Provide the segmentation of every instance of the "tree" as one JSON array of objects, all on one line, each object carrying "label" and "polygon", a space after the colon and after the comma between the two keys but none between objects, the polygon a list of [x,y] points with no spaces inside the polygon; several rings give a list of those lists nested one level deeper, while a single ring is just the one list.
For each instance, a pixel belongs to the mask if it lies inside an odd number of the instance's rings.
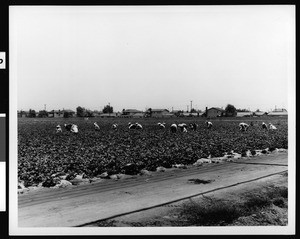
[{"label": "tree", "polygon": [[197,113],[197,112],[193,107],[190,112],[191,113]]},{"label": "tree", "polygon": [[94,117],[94,115],[92,111],[90,110],[86,110],[85,115],[85,117]]},{"label": "tree", "polygon": [[258,110],[257,108],[256,112],[260,112],[259,108]]},{"label": "tree", "polygon": [[109,105],[107,105],[103,108],[102,112],[105,113],[113,113],[113,107]]},{"label": "tree", "polygon": [[31,118],[36,117],[36,111],[31,109],[29,111],[29,115],[27,115]]},{"label": "tree", "polygon": [[66,111],[63,112],[63,117],[66,118],[72,117],[71,116],[72,114],[70,112]]},{"label": "tree", "polygon": [[48,117],[48,112],[45,110],[40,110],[38,116],[41,117]]},{"label": "tree", "polygon": [[78,117],[85,117],[85,111],[86,111],[84,107],[78,106],[76,109],[76,113]]},{"label": "tree", "polygon": [[232,105],[230,104],[228,104],[225,109],[225,116],[229,117],[232,116],[236,116],[237,114],[236,108]]},{"label": "tree", "polygon": [[236,109],[237,112],[250,112],[250,109],[238,109],[240,108]]},{"label": "tree", "polygon": [[180,111],[177,111],[174,115],[177,117],[181,117],[183,113],[183,110],[178,110]]},{"label": "tree", "polygon": [[152,117],[152,108],[150,108],[146,111],[145,116],[146,117]]}]

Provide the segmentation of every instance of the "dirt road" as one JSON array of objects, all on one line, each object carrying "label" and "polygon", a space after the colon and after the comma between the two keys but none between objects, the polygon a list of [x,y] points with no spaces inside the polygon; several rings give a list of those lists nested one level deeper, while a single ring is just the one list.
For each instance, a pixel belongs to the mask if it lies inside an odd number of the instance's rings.
[{"label": "dirt road", "polygon": [[[243,158],[236,161],[216,164],[209,164],[199,167],[190,167],[187,169],[174,169],[163,172],[158,172],[145,176],[136,176],[118,181],[110,180],[67,188],[61,189],[50,189],[19,195],[18,201],[19,205],[18,213],[19,221],[19,227],[58,227],[79,226],[99,220],[124,215],[130,212],[136,212],[152,208],[209,192],[226,190],[228,188],[265,178],[287,171],[288,156],[286,152],[278,154],[264,155],[247,159]],[[194,184],[190,179],[208,180],[211,183],[203,184]]]}]

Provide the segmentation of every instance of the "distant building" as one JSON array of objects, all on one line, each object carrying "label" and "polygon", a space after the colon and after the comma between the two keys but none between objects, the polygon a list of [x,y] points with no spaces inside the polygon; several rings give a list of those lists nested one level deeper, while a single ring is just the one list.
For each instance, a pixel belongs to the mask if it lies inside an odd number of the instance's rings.
[{"label": "distant building", "polygon": [[25,111],[21,110],[22,111],[18,111],[18,117],[23,118],[30,116],[29,115],[29,111]]},{"label": "distant building", "polygon": [[200,113],[194,112],[195,113],[185,112],[181,114],[181,116],[186,117],[196,117],[200,116]]},{"label": "distant building", "polygon": [[236,118],[237,117],[252,117],[253,116],[253,112],[237,112]]},{"label": "distant building", "polygon": [[287,116],[288,114],[287,110],[285,109],[275,109],[274,111],[268,112],[268,116]]},{"label": "distant building", "polygon": [[253,111],[253,116],[259,117],[261,116],[265,116],[269,113],[260,111],[255,111],[254,113]]},{"label": "distant building", "polygon": [[191,115],[189,116],[194,117],[199,117],[201,112],[194,112],[189,114]]},{"label": "distant building", "polygon": [[225,114],[225,110],[221,108],[216,107],[212,107],[212,108],[207,109],[205,113],[204,113],[206,117],[210,118],[213,117],[220,117],[224,115]]},{"label": "distant building", "polygon": [[48,117],[51,117],[56,118],[63,117],[63,111],[59,110],[53,110],[48,112]]},{"label": "distant building", "polygon": [[63,117],[74,117],[75,115],[75,111],[68,109],[62,111],[63,113]]},{"label": "distant building", "polygon": [[169,110],[165,109],[152,109],[152,117],[158,118],[163,117],[165,117],[169,115],[170,114]]},{"label": "distant building", "polygon": [[188,112],[184,112],[180,115],[183,117],[190,117],[190,114],[192,114]]},{"label": "distant building", "polygon": [[122,111],[122,116],[125,116],[130,117],[137,113],[141,113],[143,112],[135,109],[127,109]]}]

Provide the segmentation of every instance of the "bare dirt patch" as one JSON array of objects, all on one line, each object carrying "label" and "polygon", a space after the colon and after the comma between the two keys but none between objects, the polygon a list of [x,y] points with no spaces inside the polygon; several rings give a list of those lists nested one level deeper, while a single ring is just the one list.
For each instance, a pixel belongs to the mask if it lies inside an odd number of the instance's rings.
[{"label": "bare dirt patch", "polygon": [[206,180],[195,178],[197,179],[190,179],[187,181],[192,182],[195,184],[205,184],[210,183],[215,180]]}]

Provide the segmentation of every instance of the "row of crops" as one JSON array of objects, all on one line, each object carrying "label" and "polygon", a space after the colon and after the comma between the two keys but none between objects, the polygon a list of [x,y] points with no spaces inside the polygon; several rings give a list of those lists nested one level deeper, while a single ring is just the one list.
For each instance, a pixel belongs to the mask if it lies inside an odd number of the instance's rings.
[{"label": "row of crops", "polygon": [[[200,158],[213,157],[220,157],[232,150],[243,155],[247,150],[284,148],[288,148],[288,130],[287,119],[273,118],[262,119],[267,123],[272,122],[278,129],[273,131],[261,129],[261,119],[242,119],[252,121],[254,125],[246,132],[239,132],[238,124],[242,120],[213,120],[213,129],[206,129],[204,119],[199,118],[171,119],[163,119],[167,126],[165,130],[161,130],[157,125],[158,119],[134,119],[143,125],[143,130],[129,130],[126,124],[133,119],[102,119],[92,118],[87,121],[79,118],[71,119],[19,119],[18,128],[18,173],[19,179],[24,181],[26,186],[36,185],[48,179],[55,173],[62,172],[69,174],[84,174],[88,177],[95,177],[104,172],[111,174],[124,172],[124,166],[130,163],[135,165],[137,170],[146,169],[152,171],[159,166],[170,167],[175,164],[192,164]],[[197,131],[171,133],[168,127],[171,123],[196,122],[199,126]],[[64,130],[59,135],[55,131],[56,124],[75,123],[79,128],[79,134],[73,134]],[[93,122],[97,122],[100,127],[100,131],[94,131]],[[116,131],[110,127],[114,123],[118,123],[119,127]]]}]

